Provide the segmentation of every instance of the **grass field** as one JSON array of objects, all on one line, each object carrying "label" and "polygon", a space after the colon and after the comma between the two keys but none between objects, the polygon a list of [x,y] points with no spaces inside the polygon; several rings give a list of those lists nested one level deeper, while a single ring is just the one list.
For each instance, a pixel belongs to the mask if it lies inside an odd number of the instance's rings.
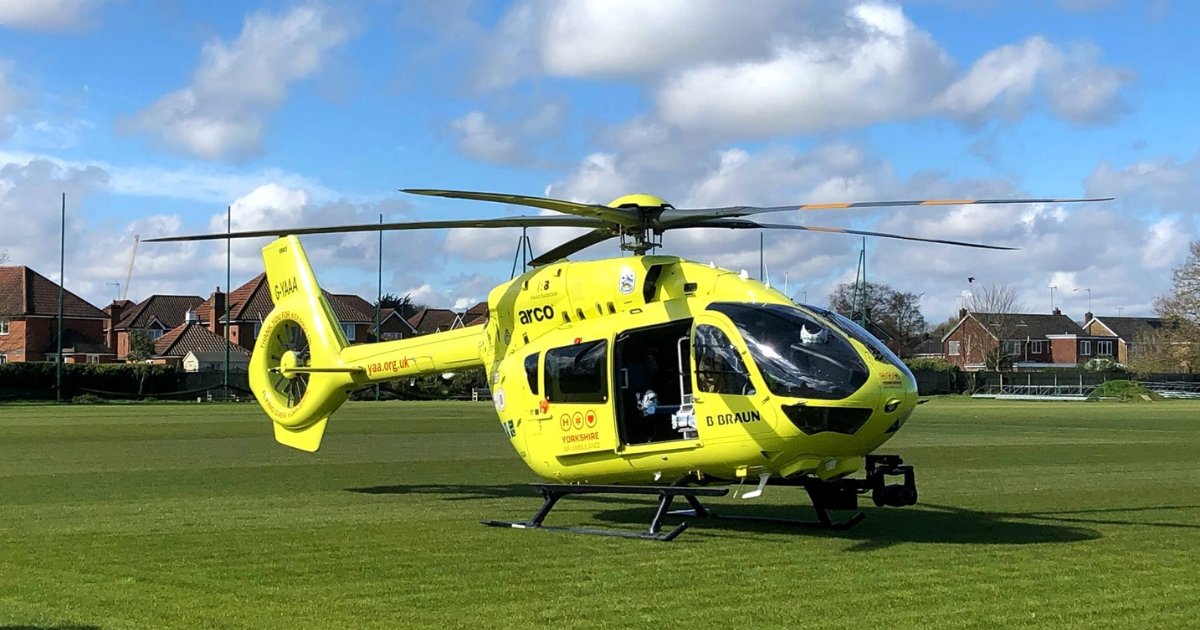
[{"label": "grass field", "polygon": [[[925,404],[883,452],[897,452],[916,465],[922,505],[901,509],[867,509],[868,520],[847,533],[700,521],[673,543],[484,528],[479,519],[526,519],[540,502],[524,484],[535,480],[514,455],[488,405],[468,403],[351,403],[335,417],[322,452],[308,455],[273,444],[266,421],[253,405],[0,406],[0,628],[568,628],[609,627],[778,628],[1067,626],[1188,627],[1200,618],[1200,403],[1002,403],[943,398]],[[567,499],[547,522],[639,529],[651,515],[650,501]],[[801,490],[772,487],[760,501],[718,500],[749,514],[811,516]]]}]

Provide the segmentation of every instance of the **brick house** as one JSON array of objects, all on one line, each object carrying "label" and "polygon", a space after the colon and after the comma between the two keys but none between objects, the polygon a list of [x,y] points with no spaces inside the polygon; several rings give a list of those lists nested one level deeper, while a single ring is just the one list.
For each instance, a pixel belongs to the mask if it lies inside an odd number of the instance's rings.
[{"label": "brick house", "polygon": [[[0,266],[0,363],[32,361],[54,361],[57,357],[58,335],[58,305],[59,285],[26,266]],[[110,362],[116,359],[114,353],[105,343],[104,329],[108,317],[103,311],[72,293],[63,290],[63,362],[94,363]]]},{"label": "brick house", "polygon": [[[178,327],[159,338],[156,342],[153,362],[177,365],[189,372],[223,368],[225,359],[225,340],[197,321],[192,321]],[[229,360],[231,369],[245,371],[248,367],[250,351],[230,342]]]},{"label": "brick house", "polygon": [[415,335],[425,335],[452,330],[464,327],[461,315],[449,309],[433,308],[426,308],[409,318],[409,323],[415,331]]},{"label": "brick house", "polygon": [[136,305],[126,301],[115,301],[104,309],[109,316],[109,321],[105,331],[106,339],[110,340],[119,360],[125,360],[131,349],[131,335],[138,330],[144,331],[150,343],[156,342],[167,333],[183,325],[189,316],[204,300],[198,296],[174,295],[152,295]]},{"label": "brick house", "polygon": [[1080,363],[1095,358],[1115,358],[1116,337],[1109,335],[1091,335],[1072,319],[1056,308],[1052,314],[1009,314],[960,312],[961,320],[942,338],[943,358],[965,370],[978,370],[986,368],[988,355],[1001,351],[1014,369],[1033,369],[1075,367]]},{"label": "brick house", "polygon": [[1127,365],[1131,356],[1137,352],[1136,343],[1139,337],[1162,330],[1165,322],[1160,318],[1136,317],[1095,317],[1089,312],[1085,317],[1084,330],[1090,335],[1116,337],[1116,350],[1115,361]]},{"label": "brick house", "polygon": [[[233,343],[251,351],[261,330],[261,324],[275,306],[264,273],[258,275],[228,294],[229,316],[229,336]],[[337,295],[324,292],[349,342],[360,343],[369,340],[374,324],[374,306],[359,296],[345,294]],[[208,300],[204,300],[196,309],[197,319],[219,338],[224,336],[225,324],[226,294],[218,290],[213,292]]]},{"label": "brick house", "polygon": [[398,311],[392,308],[383,308],[380,312],[380,338],[384,341],[408,338],[416,335],[416,330],[410,322]]}]

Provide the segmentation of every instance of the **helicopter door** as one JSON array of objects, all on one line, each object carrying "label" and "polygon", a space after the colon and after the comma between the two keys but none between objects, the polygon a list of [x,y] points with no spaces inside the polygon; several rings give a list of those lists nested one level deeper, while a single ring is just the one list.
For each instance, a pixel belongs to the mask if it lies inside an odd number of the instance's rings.
[{"label": "helicopter door", "polygon": [[570,345],[546,350],[544,362],[544,392],[548,414],[556,419],[557,429],[554,441],[560,456],[602,451],[612,451],[617,445],[609,396],[608,361],[609,343],[607,339],[589,341],[580,341]]},{"label": "helicopter door", "polygon": [[724,322],[708,316],[697,319],[692,334],[692,341],[695,369],[693,374],[695,379],[693,400],[696,425],[707,441],[727,436],[743,436],[747,433],[770,432],[772,419],[760,411],[759,396],[746,362],[748,352],[733,340],[740,338],[730,333]]},{"label": "helicopter door", "polygon": [[614,355],[614,392],[617,423],[622,445],[634,445],[696,438],[694,427],[681,425],[679,417],[691,394],[689,330],[692,320],[686,320],[623,332],[616,337]]}]

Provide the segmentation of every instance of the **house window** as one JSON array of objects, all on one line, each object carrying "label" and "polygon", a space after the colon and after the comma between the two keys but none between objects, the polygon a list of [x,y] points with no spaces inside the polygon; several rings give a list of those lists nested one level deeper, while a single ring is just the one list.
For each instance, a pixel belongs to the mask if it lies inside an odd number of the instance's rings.
[{"label": "house window", "polygon": [[10,332],[10,317],[0,317],[0,335],[8,335]]},{"label": "house window", "polygon": [[961,353],[961,341],[955,341],[949,341],[948,346],[948,354],[951,356],[959,356]]},{"label": "house window", "polygon": [[8,362],[8,358],[6,354],[0,354],[0,364],[5,364]]},{"label": "house window", "polygon": [[1007,355],[1014,356],[1020,355],[1022,351],[1022,343],[1017,340],[1006,340],[1004,343],[1004,348]]},{"label": "house window", "polygon": [[1029,342],[1029,354],[1044,354],[1046,351],[1046,340],[1034,340]]},{"label": "house window", "polygon": [[147,338],[151,341],[155,341],[162,337],[165,331],[157,328],[151,328],[147,330]]},{"label": "house window", "polygon": [[342,324],[342,329],[347,340],[352,342],[355,341],[355,326],[352,324]]},{"label": "house window", "polygon": [[86,354],[86,362],[89,364],[98,364],[100,357],[98,354]]},{"label": "house window", "polygon": [[260,322],[254,322],[253,327],[252,338],[257,339],[261,333],[262,323]]},{"label": "house window", "polygon": [[1080,343],[1080,356],[1091,356],[1091,340],[1081,340]]},{"label": "house window", "polygon": [[1107,356],[1109,357],[1113,355],[1113,341],[1097,341],[1097,354],[1100,356]]}]

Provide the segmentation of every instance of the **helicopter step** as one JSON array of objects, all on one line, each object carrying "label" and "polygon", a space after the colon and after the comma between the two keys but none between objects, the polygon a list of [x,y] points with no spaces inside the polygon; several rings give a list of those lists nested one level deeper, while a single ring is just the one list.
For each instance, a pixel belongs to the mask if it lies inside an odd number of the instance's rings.
[{"label": "helicopter step", "polygon": [[[696,496],[723,496],[728,494],[729,487],[701,487],[678,485],[656,486],[559,484],[531,484],[544,495],[544,503],[535,515],[527,521],[480,521],[484,525],[495,527],[507,527],[521,529],[533,529],[654,540],[669,542],[688,529],[688,522],[681,523],[669,531],[662,533],[662,520],[668,513],[675,497],[682,496],[693,505],[700,505]],[[622,494],[655,495],[659,497],[659,503],[647,531],[641,532],[597,528],[550,526],[542,524],[545,518],[561,498],[575,494]]]}]

